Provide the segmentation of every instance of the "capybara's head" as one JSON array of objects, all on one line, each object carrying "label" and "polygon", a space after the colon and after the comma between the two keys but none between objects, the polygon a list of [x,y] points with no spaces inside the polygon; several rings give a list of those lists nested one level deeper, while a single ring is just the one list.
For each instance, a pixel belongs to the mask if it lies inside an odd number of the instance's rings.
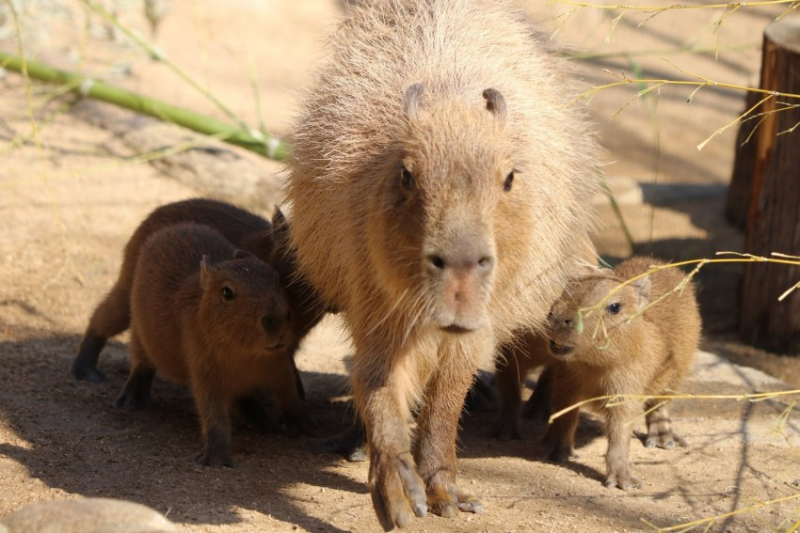
[{"label": "capybara's head", "polygon": [[281,286],[278,274],[267,264],[246,251],[236,250],[232,259],[213,264],[204,255],[200,265],[200,281],[203,294],[198,320],[198,324],[202,334],[211,336],[212,342],[226,343],[248,352],[278,351],[284,349],[289,342],[291,315],[288,301]]},{"label": "capybara's head", "polygon": [[507,272],[515,247],[527,240],[529,201],[524,199],[525,189],[518,186],[519,174],[525,171],[515,167],[506,133],[507,105],[502,93],[490,88],[466,98],[426,98],[426,88],[416,83],[407,90],[403,101],[404,118],[398,141],[387,158],[378,164],[384,179],[370,209],[369,227],[370,253],[381,283],[402,308],[415,309],[414,320],[451,333],[466,333],[489,325],[488,302],[494,286]]},{"label": "capybara's head", "polygon": [[629,329],[637,327],[636,319],[629,320],[648,306],[650,293],[650,281],[647,276],[625,285],[611,270],[603,269],[592,275],[571,281],[567,286],[559,299],[553,305],[547,319],[546,333],[550,341],[549,346],[551,355],[563,360],[602,363],[606,358],[615,356],[614,350],[605,350],[612,344],[624,343]]}]

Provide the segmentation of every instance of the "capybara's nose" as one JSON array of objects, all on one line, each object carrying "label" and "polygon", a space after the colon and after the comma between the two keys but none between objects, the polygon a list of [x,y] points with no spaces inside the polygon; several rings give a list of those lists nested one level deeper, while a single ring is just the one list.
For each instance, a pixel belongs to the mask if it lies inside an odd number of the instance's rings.
[{"label": "capybara's nose", "polygon": [[263,329],[270,334],[274,334],[280,332],[285,326],[288,321],[289,316],[283,317],[276,313],[270,313],[263,316],[261,321]]},{"label": "capybara's nose", "polygon": [[487,246],[482,246],[463,242],[461,246],[454,246],[450,250],[433,253],[427,256],[428,269],[435,275],[442,275],[446,273],[465,274],[476,273],[480,279],[490,273],[494,267],[495,261],[493,254],[489,251]]}]

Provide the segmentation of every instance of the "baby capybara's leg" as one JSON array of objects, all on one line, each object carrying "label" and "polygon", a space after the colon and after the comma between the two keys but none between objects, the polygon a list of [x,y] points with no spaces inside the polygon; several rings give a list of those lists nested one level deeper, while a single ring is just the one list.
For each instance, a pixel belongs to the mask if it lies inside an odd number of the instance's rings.
[{"label": "baby capybara's leg", "polygon": [[319,425],[306,411],[300,397],[297,385],[297,370],[292,357],[288,354],[284,354],[270,361],[270,376],[269,389],[275,399],[281,414],[281,420],[296,427],[302,433],[308,436],[317,436],[319,432]]},{"label": "baby capybara's leg", "polygon": [[236,467],[230,453],[231,428],[230,417],[230,403],[209,383],[203,383],[193,375],[192,382],[192,391],[195,403],[201,423],[204,446],[197,458],[198,464],[202,466],[220,467],[224,466]]},{"label": "baby capybara's leg", "polygon": [[677,438],[672,431],[671,422],[667,406],[663,405],[653,408],[656,401],[647,402],[646,408],[648,412],[646,418],[648,433],[645,444],[647,448],[658,447],[670,450],[675,448]]},{"label": "baby capybara's leg", "polygon": [[104,374],[97,370],[99,355],[106,343],[107,339],[127,330],[130,325],[130,282],[123,288],[125,280],[121,279],[95,310],[79,347],[78,353],[72,364],[71,373],[75,379],[98,383],[106,379]]},{"label": "baby capybara's leg", "polygon": [[606,424],[606,432],[608,440],[608,449],[606,455],[607,476],[604,482],[605,486],[610,488],[617,487],[625,491],[643,486],[641,481],[632,475],[629,460],[629,450],[632,431],[630,424],[642,412],[632,405],[632,401],[627,403],[605,408]]},{"label": "baby capybara's leg", "polygon": [[132,363],[130,373],[127,381],[121,392],[114,402],[115,407],[124,407],[131,411],[146,407],[150,401],[150,392],[156,369],[152,364],[147,357],[135,331],[131,336],[131,341],[130,346]]}]

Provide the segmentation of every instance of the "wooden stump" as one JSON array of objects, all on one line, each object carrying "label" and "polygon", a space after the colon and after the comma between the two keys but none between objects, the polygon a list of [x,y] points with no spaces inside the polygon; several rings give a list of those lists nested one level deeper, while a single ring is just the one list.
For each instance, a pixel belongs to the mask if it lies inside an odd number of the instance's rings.
[{"label": "wooden stump", "polygon": [[[736,184],[745,190],[739,195],[746,198],[746,252],[767,257],[773,252],[800,256],[800,125],[800,108],[781,110],[789,105],[799,105],[800,100],[776,97],[764,101],[758,112],[767,114],[750,140],[754,145],[742,153],[739,170],[749,179]],[[800,290],[780,303],[777,297],[800,280],[800,267],[772,264],[752,263],[745,265],[740,296],[739,330],[744,341],[780,353],[800,353]],[[764,35],[761,80],[761,89],[800,95],[800,18],[785,18],[768,26]],[[797,126],[797,132],[788,131]]]}]

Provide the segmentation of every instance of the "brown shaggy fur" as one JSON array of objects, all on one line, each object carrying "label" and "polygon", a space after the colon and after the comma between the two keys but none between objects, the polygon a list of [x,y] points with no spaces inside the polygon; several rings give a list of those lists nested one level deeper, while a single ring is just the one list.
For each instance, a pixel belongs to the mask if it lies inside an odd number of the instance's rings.
[{"label": "brown shaggy fur", "polygon": [[[354,399],[366,426],[371,458],[369,479],[374,506],[383,528],[401,526],[430,509],[439,514],[452,515],[457,509],[478,511],[481,504],[455,488],[456,432],[463,401],[478,366],[490,360],[497,345],[508,342],[517,330],[541,327],[552,301],[560,294],[575,256],[571,246],[591,225],[590,198],[595,188],[593,169],[594,143],[579,112],[568,106],[571,82],[562,77],[563,65],[545,50],[544,43],[521,13],[502,0],[388,0],[358,3],[332,38],[332,57],[317,75],[316,86],[307,96],[293,145],[289,197],[293,205],[292,232],[299,268],[328,304],[343,311],[356,347],[353,376]],[[413,407],[421,405],[415,439],[408,428]]]},{"label": "brown shaggy fur", "polygon": [[[620,264],[613,271],[603,270],[570,283],[559,301],[554,304],[548,322],[547,335],[551,341],[549,347],[554,360],[547,366],[550,372],[551,407],[554,412],[593,397],[618,394],[657,395],[677,388],[692,366],[701,331],[701,321],[692,284],[656,302],[680,284],[685,275],[674,268],[660,270],[619,289],[595,313],[582,312],[583,332],[578,329],[578,313],[602,301],[623,282],[647,272],[651,266],[665,263],[648,257],[635,257]],[[606,486],[628,490],[642,483],[631,474],[628,458],[632,429],[629,423],[642,413],[642,401],[630,400],[613,406],[596,402],[588,405],[605,417],[608,441]],[[572,453],[579,409],[574,409],[554,420],[544,439],[550,444],[549,458],[559,461],[566,460]],[[655,408],[661,401],[646,401],[648,434],[646,445],[672,449],[675,444],[666,405]]]},{"label": "brown shaggy fur", "polygon": [[175,383],[189,384],[200,416],[205,446],[199,460],[200,464],[234,466],[228,451],[230,438],[230,413],[234,401],[263,387],[272,393],[283,415],[305,429],[313,430],[313,423],[304,412],[294,382],[294,370],[287,344],[291,337],[289,305],[276,273],[271,267],[248,252],[238,250],[218,231],[208,226],[195,224],[177,224],[157,231],[143,243],[135,268],[131,291],[131,347],[132,365],[129,379],[114,404],[133,410],[148,404],[151,383],[157,370]]},{"label": "brown shaggy fur", "polygon": [[[160,229],[182,222],[193,222],[210,226],[221,232],[224,237],[238,247],[248,251],[265,261],[269,261],[279,273],[285,290],[292,306],[293,319],[292,323],[293,333],[289,348],[290,353],[294,354],[303,338],[325,313],[317,297],[302,280],[293,281],[294,261],[289,252],[288,245],[289,229],[282,214],[277,210],[274,219],[274,230],[269,221],[234,205],[210,199],[195,198],[163,205],[154,210],[138,227],[126,245],[122,264],[118,278],[113,288],[95,310],[82,340],[71,370],[74,378],[96,382],[103,381],[105,377],[97,368],[98,357],[107,339],[128,329],[130,325],[130,294],[135,267],[141,248],[148,237]],[[297,382],[301,397],[304,396],[301,381],[298,373]]]}]

